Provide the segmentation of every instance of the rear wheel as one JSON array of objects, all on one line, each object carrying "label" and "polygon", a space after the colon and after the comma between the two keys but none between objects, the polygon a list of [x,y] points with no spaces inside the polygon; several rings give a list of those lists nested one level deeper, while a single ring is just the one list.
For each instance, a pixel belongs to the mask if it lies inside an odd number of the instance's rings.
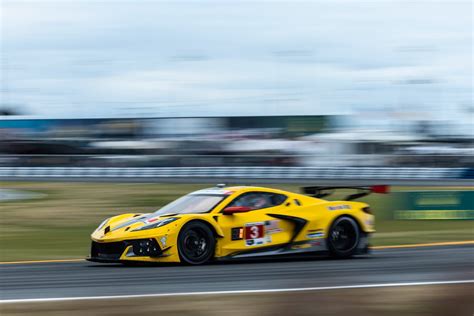
[{"label": "rear wheel", "polygon": [[181,261],[190,264],[195,265],[202,264],[208,261],[213,257],[216,243],[213,233],[209,227],[205,223],[194,221],[196,222],[191,222],[185,225],[181,230],[178,237],[178,250]]},{"label": "rear wheel", "polygon": [[332,256],[339,258],[346,258],[351,256],[357,251],[357,247],[359,243],[361,233],[358,225],[352,217],[343,216],[336,219],[332,225],[329,231],[328,242],[328,247]]}]

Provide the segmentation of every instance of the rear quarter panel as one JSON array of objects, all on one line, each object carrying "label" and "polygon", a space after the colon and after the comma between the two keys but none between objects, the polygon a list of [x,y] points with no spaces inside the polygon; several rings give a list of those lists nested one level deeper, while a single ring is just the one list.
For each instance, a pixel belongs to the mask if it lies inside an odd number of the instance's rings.
[{"label": "rear quarter panel", "polygon": [[371,233],[375,232],[374,220],[374,216],[363,211],[362,209],[369,206],[366,203],[350,201],[326,201],[328,202],[318,205],[318,210],[321,214],[321,217],[319,219],[320,224],[317,226],[324,226],[322,227],[327,233],[334,220],[341,216],[349,216],[355,219],[359,225],[362,231],[366,233]]},{"label": "rear quarter panel", "polygon": [[292,216],[303,218],[308,221],[304,229],[294,241],[303,241],[308,239],[308,235],[313,233],[320,232],[324,233],[323,238],[327,237],[330,228],[333,222],[340,216],[349,216],[355,219],[364,233],[371,233],[375,232],[374,223],[374,216],[361,210],[369,205],[364,203],[351,201],[323,201],[310,205],[306,205],[289,209],[285,214]]}]

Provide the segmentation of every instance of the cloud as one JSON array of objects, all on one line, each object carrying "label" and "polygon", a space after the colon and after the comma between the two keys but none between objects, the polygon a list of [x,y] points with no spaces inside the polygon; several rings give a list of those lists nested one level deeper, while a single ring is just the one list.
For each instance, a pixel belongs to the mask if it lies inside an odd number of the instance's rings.
[{"label": "cloud", "polygon": [[[7,88],[1,90],[3,102],[25,104],[33,113],[43,115],[102,115],[122,113],[123,102],[132,110],[147,105],[152,110],[170,105],[191,110],[197,103],[196,113],[219,111],[223,113],[253,113],[263,107],[274,113],[338,113],[361,104],[374,107],[385,105],[395,106],[400,98],[415,103],[435,102],[438,107],[449,106],[453,102],[470,102],[472,95],[472,40],[470,2],[391,2],[342,1],[294,2],[165,2],[143,1],[126,2],[106,1],[10,1],[2,2],[2,52],[5,60],[2,72],[7,74]],[[401,87],[401,82],[423,80],[432,82],[413,92]],[[440,86],[444,95],[453,99],[439,98]]]}]

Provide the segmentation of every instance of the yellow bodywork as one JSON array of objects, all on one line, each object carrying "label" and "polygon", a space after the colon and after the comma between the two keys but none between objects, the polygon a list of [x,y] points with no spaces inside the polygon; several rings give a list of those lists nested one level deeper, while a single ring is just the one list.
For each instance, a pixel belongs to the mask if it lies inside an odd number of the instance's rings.
[{"label": "yellow bodywork", "polygon": [[[216,188],[216,190],[224,190],[230,193],[212,210],[208,213],[198,214],[182,214],[176,215],[179,219],[161,227],[147,230],[137,231],[132,230],[143,225],[140,221],[115,230],[115,228],[130,220],[143,214],[132,213],[119,215],[109,219],[90,235],[92,240],[99,243],[105,243],[150,238],[155,239],[163,250],[163,255],[158,257],[138,256],[128,256],[132,246],[128,246],[119,259],[121,261],[170,262],[180,262],[177,244],[179,232],[184,225],[191,221],[202,221],[208,224],[214,232],[216,238],[215,259],[226,258],[238,253],[265,247],[283,245],[288,243],[293,237],[294,249],[304,249],[312,246],[308,243],[315,240],[325,240],[331,225],[335,219],[343,215],[349,216],[356,220],[362,232],[367,233],[374,233],[374,216],[362,210],[367,204],[354,201],[329,201],[291,192],[275,189],[260,187],[248,186],[244,187],[234,187]],[[265,192],[281,194],[287,197],[284,203],[277,206],[228,215],[222,213],[223,209],[238,196],[248,192]],[[232,240],[231,232],[232,228],[243,228],[252,223],[266,223],[275,223],[270,237],[262,244],[247,245],[245,239]],[[297,236],[293,236],[295,224],[290,221],[276,218],[267,214],[297,217],[306,220],[306,224]],[[315,237],[310,237],[312,233],[316,233]],[[108,232],[104,231],[108,228]]]}]

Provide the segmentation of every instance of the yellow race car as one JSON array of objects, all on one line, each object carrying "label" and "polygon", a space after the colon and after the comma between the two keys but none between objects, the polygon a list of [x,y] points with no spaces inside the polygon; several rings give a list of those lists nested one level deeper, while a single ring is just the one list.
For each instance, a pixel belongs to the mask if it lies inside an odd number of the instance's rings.
[{"label": "yellow race car", "polygon": [[145,214],[132,213],[115,216],[103,221],[91,235],[92,243],[89,261],[121,263],[142,262],[179,262],[196,265],[205,263],[212,260],[218,260],[313,253],[328,253],[334,257],[345,258],[357,254],[368,252],[369,235],[374,232],[374,217],[368,204],[352,201],[371,192],[383,193],[387,190],[385,186],[353,188],[359,190],[342,201],[330,201],[321,199],[341,187],[305,187],[302,194],[262,187],[244,186],[227,187],[220,185],[213,188],[196,191],[179,198],[153,213]]}]

